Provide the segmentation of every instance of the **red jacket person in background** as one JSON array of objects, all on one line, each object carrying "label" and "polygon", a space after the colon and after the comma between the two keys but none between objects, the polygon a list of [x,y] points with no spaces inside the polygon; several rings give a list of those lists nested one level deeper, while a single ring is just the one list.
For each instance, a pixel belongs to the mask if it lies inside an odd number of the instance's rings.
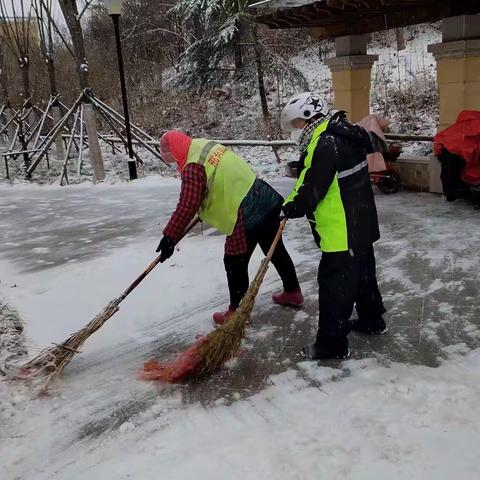
[{"label": "red jacket person in background", "polygon": [[[230,305],[227,311],[214,313],[213,319],[218,324],[223,324],[238,307],[249,285],[248,264],[254,250],[258,243],[265,254],[268,250],[279,228],[279,218],[283,201],[283,197],[265,182],[257,178],[246,162],[232,151],[215,142],[204,139],[193,139],[180,131],[168,131],[160,138],[160,149],[162,156],[167,163],[177,163],[181,176],[181,189],[180,196],[176,209],[165,228],[157,252],[161,252],[161,262],[174,254],[174,247],[190,222],[198,214],[205,221],[226,236],[224,262],[226,271],[230,296]],[[276,304],[297,306],[302,304],[303,300],[294,265],[282,241],[280,241],[271,260],[282,280],[284,291],[272,295],[273,300]]]}]

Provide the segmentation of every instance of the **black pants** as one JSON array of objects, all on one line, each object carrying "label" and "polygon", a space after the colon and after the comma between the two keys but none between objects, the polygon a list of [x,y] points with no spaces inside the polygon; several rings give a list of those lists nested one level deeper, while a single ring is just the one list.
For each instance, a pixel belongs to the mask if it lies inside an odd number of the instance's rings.
[{"label": "black pants", "polygon": [[[266,255],[270,248],[280,225],[279,215],[280,209],[275,209],[272,213],[265,218],[262,222],[246,232],[247,242],[247,253],[240,255],[224,255],[224,261],[230,295],[230,306],[237,308],[240,302],[247,290],[249,285],[248,264],[255,249],[258,243],[263,251]],[[282,280],[285,291],[290,292],[294,291],[300,288],[296,273],[295,267],[291,258],[286,249],[281,239],[272,257],[272,262]]]},{"label": "black pants", "polygon": [[343,336],[348,334],[351,329],[350,318],[355,304],[360,321],[368,323],[373,321],[386,312],[383,304],[382,297],[379,290],[376,277],[376,266],[373,245],[363,252],[357,253],[344,252],[334,253],[323,253],[318,272],[319,294],[319,326],[317,338],[327,336]]}]

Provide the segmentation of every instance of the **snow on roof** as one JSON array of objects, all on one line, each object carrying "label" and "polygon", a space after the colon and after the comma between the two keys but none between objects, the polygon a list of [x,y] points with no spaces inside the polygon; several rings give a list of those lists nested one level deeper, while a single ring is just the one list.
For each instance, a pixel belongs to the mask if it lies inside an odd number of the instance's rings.
[{"label": "snow on roof", "polygon": [[282,9],[298,7],[310,4],[317,2],[318,3],[322,3],[318,0],[253,0],[250,7],[260,8],[277,9]]}]

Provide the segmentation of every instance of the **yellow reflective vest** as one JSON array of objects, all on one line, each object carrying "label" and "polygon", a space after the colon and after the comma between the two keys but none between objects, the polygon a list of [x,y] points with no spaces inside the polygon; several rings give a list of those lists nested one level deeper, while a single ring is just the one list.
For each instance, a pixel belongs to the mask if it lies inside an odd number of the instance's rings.
[{"label": "yellow reflective vest", "polygon": [[197,163],[204,166],[207,179],[207,192],[199,212],[200,218],[224,234],[231,235],[237,221],[240,204],[246,196],[256,179],[255,173],[243,159],[232,151],[215,142],[204,139],[193,139],[188,154],[187,163]]}]

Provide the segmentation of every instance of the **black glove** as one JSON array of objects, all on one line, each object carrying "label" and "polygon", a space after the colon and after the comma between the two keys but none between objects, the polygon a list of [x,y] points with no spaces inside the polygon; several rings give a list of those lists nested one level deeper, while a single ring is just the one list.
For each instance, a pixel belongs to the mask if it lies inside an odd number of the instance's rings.
[{"label": "black glove", "polygon": [[282,207],[282,211],[285,218],[290,219],[297,218],[300,216],[298,216],[293,204],[292,203],[288,203]]},{"label": "black glove", "polygon": [[175,242],[171,237],[167,236],[163,236],[156,250],[157,253],[161,252],[160,257],[160,262],[162,263],[173,255],[175,248]]}]

